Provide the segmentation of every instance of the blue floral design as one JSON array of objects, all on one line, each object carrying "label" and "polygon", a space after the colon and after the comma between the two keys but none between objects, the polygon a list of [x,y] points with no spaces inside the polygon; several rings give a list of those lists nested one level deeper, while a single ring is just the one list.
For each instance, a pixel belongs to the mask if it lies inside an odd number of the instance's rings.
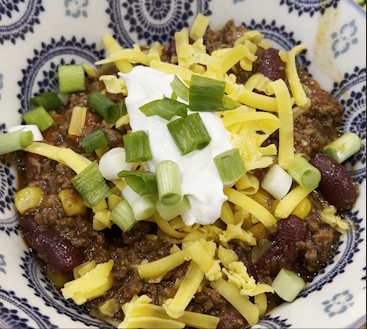
[{"label": "blue floral design", "polygon": [[[44,10],[42,4],[42,0],[29,0],[24,14],[18,21],[4,26],[0,26],[0,44],[3,44],[7,41],[11,41],[15,45],[17,39],[25,40],[26,33],[34,33],[34,27],[38,24],[40,24],[39,16]],[[19,6],[20,2],[24,3],[24,0],[2,0],[0,3],[0,22],[1,20],[1,15],[6,14],[10,18],[12,18],[11,11],[19,11],[18,4]]]},{"label": "blue floral design", "polygon": [[[347,169],[354,180],[360,184],[366,179],[366,117],[366,87],[365,83],[366,79],[366,68],[362,68],[356,67],[352,73],[346,73],[343,80],[339,83],[335,83],[332,94],[341,103],[345,110],[343,122],[344,122],[343,129],[344,132],[353,132],[359,135],[363,142],[363,145],[361,151],[349,159],[346,164]],[[356,169],[356,164],[362,164],[361,168]],[[345,95],[349,95],[346,99]]]},{"label": "blue floral design", "polygon": [[66,16],[71,16],[75,18],[77,18],[81,15],[88,18],[87,11],[84,9],[88,6],[89,2],[88,0],[65,0],[66,14]]},{"label": "blue floral design", "polygon": [[330,36],[335,40],[332,45],[332,49],[334,53],[334,57],[336,58],[345,53],[350,49],[351,45],[355,45],[359,42],[357,37],[355,37],[356,34],[358,30],[355,20],[353,20],[348,24],[346,24],[341,27],[339,34],[338,33],[334,33]]},{"label": "blue floral design", "polygon": [[305,13],[308,13],[312,18],[315,13],[320,12],[323,16],[327,8],[337,8],[338,4],[341,0],[281,0],[279,5],[285,5],[289,7],[289,13],[292,13],[293,11],[298,12],[299,17]]},{"label": "blue floral design", "polygon": [[[287,51],[289,51],[298,45],[302,43],[300,40],[294,40],[294,33],[290,31],[287,31],[285,25],[280,25],[274,20],[269,23],[264,19],[260,23],[253,20],[249,23],[243,23],[247,28],[252,30],[256,30],[264,34],[266,39],[276,42],[281,47]],[[311,62],[307,58],[307,50],[305,50],[296,58],[297,64],[302,67],[311,75],[308,71],[308,67],[310,66]]]},{"label": "blue floral design", "polygon": [[67,300],[62,296],[61,292],[52,285],[44,273],[38,274],[41,269],[30,253],[25,251],[25,257],[21,257],[22,263],[20,266],[23,272],[22,274],[28,281],[28,286],[33,289],[35,295],[43,300],[46,306],[55,308],[59,314],[64,314],[76,322],[81,322],[89,326],[97,327],[101,329],[111,329],[111,326],[98,320],[91,318],[87,309],[76,305],[72,300]]},{"label": "blue floral design", "polygon": [[[132,0],[123,1],[119,0],[109,0],[109,7],[106,11],[110,16],[110,22],[109,26],[114,32],[114,36],[121,45],[125,47],[131,47],[137,40],[132,39],[131,34],[136,34],[138,41],[142,40],[149,45],[157,41],[164,43],[171,41],[175,32],[189,26],[188,20],[199,13],[209,16],[212,14],[209,8],[209,2],[212,0],[190,0],[186,1],[180,0],[175,1],[167,0],[142,0],[138,1]],[[125,14],[123,17],[122,10]]]},{"label": "blue floral design", "polygon": [[3,15],[8,17],[11,18],[12,18],[12,12],[14,11],[19,12],[19,8],[18,5],[20,2],[24,3],[26,1],[24,0],[2,0],[0,3],[0,23]]},{"label": "blue floral design", "polygon": [[6,274],[6,271],[4,267],[6,266],[5,257],[4,255],[0,254],[0,272],[4,272],[2,273]]},{"label": "blue floral design", "polygon": [[[29,101],[34,95],[36,93],[58,90],[58,84],[56,76],[57,66],[62,65],[75,63],[75,59],[67,62],[61,57],[58,63],[53,58],[58,56],[67,55],[72,55],[80,57],[82,61],[87,61],[90,63],[94,63],[104,57],[104,49],[98,51],[95,43],[89,45],[83,37],[80,41],[73,37],[70,41],[61,36],[60,40],[51,39],[50,44],[42,43],[42,48],[34,50],[34,57],[27,60],[28,64],[29,64],[27,68],[22,70],[23,76],[22,80],[17,83],[21,87],[20,94],[17,95],[21,105],[21,109],[18,110],[19,113],[23,113],[31,108]],[[42,70],[43,74],[43,78],[37,78],[38,74]],[[46,64],[48,64],[51,69],[45,69]],[[33,89],[38,85],[38,90]],[[41,80],[36,81],[36,78]]]},{"label": "blue floral design", "polygon": [[[4,85],[3,82],[3,74],[0,73],[0,91],[2,89]],[[1,99],[1,92],[0,94],[0,101]]]},{"label": "blue floral design", "polygon": [[23,319],[18,316],[18,310],[20,310],[24,313],[37,324],[37,328],[44,329],[54,329],[59,328],[50,322],[50,318],[40,313],[40,311],[38,307],[31,306],[26,298],[21,298],[17,296],[13,291],[7,291],[3,289],[0,284],[0,300],[3,300],[13,305],[17,309],[11,310],[3,306],[3,303],[0,302],[0,319],[7,324],[9,328],[23,328],[27,329],[30,328],[27,324],[28,319]]},{"label": "blue floral design", "polygon": [[333,300],[323,302],[322,304],[327,306],[324,308],[325,312],[329,314],[329,317],[333,317],[339,314],[345,313],[348,309],[348,308],[353,306],[355,304],[351,301],[353,301],[354,297],[349,291],[350,290],[347,290],[342,293],[336,295],[331,299]]},{"label": "blue floral design", "polygon": [[283,319],[283,320],[278,317],[273,318],[269,315],[265,317],[259,322],[259,326],[261,326],[261,328],[278,329],[286,329],[292,327],[292,325],[287,323],[288,319]]},{"label": "blue floral design", "polygon": [[21,328],[23,329],[30,328],[27,323],[30,320],[22,318],[18,315],[18,310],[14,309],[10,309],[6,308],[4,304],[0,301],[0,319],[5,327],[3,328]]}]

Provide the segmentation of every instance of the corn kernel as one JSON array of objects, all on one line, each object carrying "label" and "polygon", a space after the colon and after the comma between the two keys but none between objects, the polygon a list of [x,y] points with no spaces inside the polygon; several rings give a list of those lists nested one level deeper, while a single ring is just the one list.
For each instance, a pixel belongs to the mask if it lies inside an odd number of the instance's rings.
[{"label": "corn kernel", "polygon": [[87,208],[84,203],[84,201],[82,197],[76,192],[72,190],[62,190],[59,194],[58,196],[61,202],[65,212],[68,217],[72,217],[80,215],[82,216],[86,214]]},{"label": "corn kernel", "polygon": [[259,223],[249,228],[248,231],[250,231],[254,236],[257,240],[258,241],[266,239],[267,237],[268,236],[266,227],[261,223]]},{"label": "corn kernel", "polygon": [[44,193],[43,192],[40,188],[34,187],[27,187],[17,192],[14,201],[15,201],[15,205],[17,209],[22,215],[34,208],[38,207],[41,203],[44,197]]},{"label": "corn kernel", "polygon": [[99,310],[100,314],[105,316],[112,317],[119,311],[119,308],[114,298],[107,300],[106,302],[99,307]]},{"label": "corn kernel", "polygon": [[297,216],[303,220],[305,220],[310,213],[312,209],[312,205],[309,199],[307,198],[303,199],[300,204],[296,207],[292,213],[292,215],[296,215]]},{"label": "corn kernel", "polygon": [[112,195],[108,197],[108,204],[110,211],[113,211],[116,207],[123,199],[119,196],[115,194],[112,194]]}]

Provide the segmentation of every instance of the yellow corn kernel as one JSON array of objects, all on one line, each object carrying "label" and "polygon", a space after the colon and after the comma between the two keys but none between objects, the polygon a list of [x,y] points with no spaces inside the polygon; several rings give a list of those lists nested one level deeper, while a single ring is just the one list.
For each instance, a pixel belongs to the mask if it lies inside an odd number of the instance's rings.
[{"label": "yellow corn kernel", "polygon": [[262,189],[260,189],[256,194],[252,196],[252,199],[258,202],[259,204],[264,205],[269,204],[270,200],[272,199],[269,193]]},{"label": "yellow corn kernel", "polygon": [[266,227],[261,223],[259,223],[249,228],[248,231],[250,231],[254,236],[257,240],[258,241],[260,241],[266,239],[268,235]]},{"label": "yellow corn kernel", "polygon": [[108,204],[110,211],[113,211],[116,207],[123,199],[119,196],[115,194],[112,194],[112,195],[108,197]]},{"label": "yellow corn kernel", "polygon": [[44,193],[43,192],[40,188],[34,187],[27,187],[17,192],[14,201],[15,201],[15,205],[17,209],[22,215],[34,208],[38,207],[41,203],[44,197]]},{"label": "yellow corn kernel", "polygon": [[119,308],[114,298],[108,300],[100,306],[98,310],[99,310],[100,314],[105,316],[112,317],[119,311]]},{"label": "yellow corn kernel", "polygon": [[69,217],[72,217],[80,215],[82,216],[86,214],[87,208],[82,197],[75,191],[67,189],[61,191],[58,196],[61,202],[66,215]]},{"label": "yellow corn kernel", "polygon": [[300,204],[296,207],[292,213],[292,215],[296,215],[297,216],[303,220],[305,220],[310,213],[312,209],[312,205],[309,199],[309,198],[306,197],[304,200],[302,200]]}]

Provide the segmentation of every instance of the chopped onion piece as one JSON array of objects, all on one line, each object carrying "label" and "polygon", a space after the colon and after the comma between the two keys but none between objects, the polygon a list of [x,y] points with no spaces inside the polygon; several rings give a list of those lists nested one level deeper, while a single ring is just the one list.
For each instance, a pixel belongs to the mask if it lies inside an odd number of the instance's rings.
[{"label": "chopped onion piece", "polygon": [[264,178],[261,185],[263,189],[270,193],[276,200],[281,200],[287,195],[291,188],[293,180],[291,176],[277,164],[271,166],[268,172]]},{"label": "chopped onion piece", "polygon": [[125,149],[121,147],[116,147],[104,154],[100,160],[99,165],[100,170],[104,178],[110,181],[117,180],[120,178],[118,175],[121,171],[130,171],[134,165],[131,163],[126,163],[126,156]]},{"label": "chopped onion piece", "polygon": [[139,221],[145,220],[153,216],[156,211],[156,201],[157,197],[154,195],[146,195],[144,196],[139,196],[139,197],[132,205],[132,207],[136,220]]},{"label": "chopped onion piece", "polygon": [[35,143],[36,142],[43,141],[44,139],[42,134],[40,130],[37,125],[19,125],[9,128],[8,131],[9,133],[23,129],[23,132],[30,131],[33,133]]},{"label": "chopped onion piece", "polygon": [[131,205],[137,200],[140,198],[140,195],[133,190],[128,184],[123,190],[122,193],[123,196],[130,205]]}]

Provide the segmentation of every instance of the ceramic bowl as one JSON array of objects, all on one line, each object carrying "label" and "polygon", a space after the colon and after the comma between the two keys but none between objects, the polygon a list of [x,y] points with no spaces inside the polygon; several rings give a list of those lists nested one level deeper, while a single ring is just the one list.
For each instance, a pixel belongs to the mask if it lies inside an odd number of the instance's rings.
[{"label": "ceramic bowl", "polygon": [[[352,178],[361,185],[361,195],[355,207],[347,217],[353,228],[342,239],[337,253],[326,268],[304,289],[297,300],[291,304],[284,304],[270,313],[255,327],[260,328],[357,328],[365,322],[366,292],[366,129],[366,14],[356,4],[348,0],[141,0],[69,0],[57,1],[35,0],[0,0],[0,132],[5,132],[8,128],[21,122],[20,114],[30,108],[29,100],[36,92],[57,91],[56,67],[61,64],[85,62],[90,65],[107,55],[101,40],[105,33],[113,34],[122,46],[130,46],[134,43],[149,44],[157,40],[167,44],[171,40],[174,32],[192,24],[196,15],[202,13],[211,17],[211,29],[220,29],[226,21],[233,18],[237,25],[243,23],[249,28],[259,30],[277,47],[288,50],[300,43],[305,43],[309,50],[298,58],[300,64],[344,105],[345,113],[343,129],[347,132],[357,132],[363,140],[363,149],[347,163]],[[19,232],[18,217],[14,207],[13,200],[17,185],[16,173],[10,163],[0,164],[0,328],[84,328],[91,327],[108,328],[109,326],[89,317],[87,310],[75,306],[72,301],[63,299],[59,291],[55,290],[31,256]]]}]

